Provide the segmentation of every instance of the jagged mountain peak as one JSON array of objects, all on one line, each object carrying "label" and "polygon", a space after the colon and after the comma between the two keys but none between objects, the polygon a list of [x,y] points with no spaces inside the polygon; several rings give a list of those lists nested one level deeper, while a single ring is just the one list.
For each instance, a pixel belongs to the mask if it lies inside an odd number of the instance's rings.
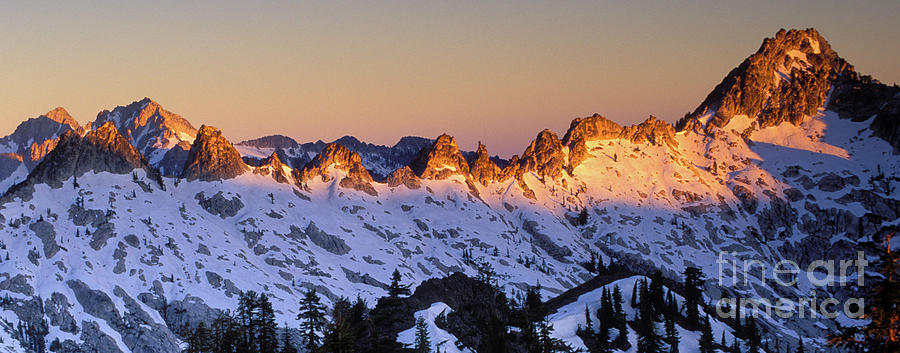
[{"label": "jagged mountain peak", "polygon": [[519,163],[521,165],[520,170],[522,173],[535,172],[539,177],[544,178],[556,179],[561,176],[566,164],[566,157],[563,151],[563,147],[562,142],[555,133],[548,129],[543,129],[530,144],[523,153]]},{"label": "jagged mountain peak", "polygon": [[197,179],[207,181],[233,178],[245,172],[248,168],[243,162],[239,153],[234,147],[222,134],[220,130],[212,126],[203,125],[198,131],[190,150],[181,175],[189,180]]},{"label": "jagged mountain peak", "polygon": [[347,173],[340,181],[339,185],[343,187],[359,190],[374,196],[378,194],[371,184],[373,180],[371,176],[361,162],[361,158],[359,154],[338,143],[328,143],[325,148],[300,170],[296,172],[297,176],[296,178],[301,184],[311,180],[316,177],[320,177],[326,181],[330,180],[332,176],[328,173],[329,166]]},{"label": "jagged mountain peak", "polygon": [[475,156],[471,164],[470,169],[471,174],[474,180],[484,185],[497,180],[501,173],[501,169],[492,161],[485,145],[479,141]]},{"label": "jagged mountain peak", "polygon": [[855,74],[853,67],[838,55],[814,28],[802,30],[780,30],[774,37],[765,39],[759,49],[729,73],[694,112],[685,116],[677,125],[679,130],[706,130],[725,127],[733,116],[745,115],[755,120],[760,127],[774,126],[786,121],[797,125],[807,116],[814,114],[825,102],[827,93],[836,77]]},{"label": "jagged mountain peak", "polygon": [[273,179],[281,183],[289,183],[287,168],[280,159],[277,152],[273,152],[270,156],[260,161],[258,165],[252,168],[254,173],[264,175],[271,175]]},{"label": "jagged mountain peak", "polygon": [[425,179],[445,179],[450,176],[456,174],[469,178],[469,168],[468,164],[460,151],[455,138],[447,134],[442,134],[435,140],[431,146],[421,150],[418,155],[410,164],[411,170],[419,177]]},{"label": "jagged mountain peak", "polygon": [[125,137],[154,164],[159,164],[165,153],[169,149],[184,141],[191,142],[198,132],[191,123],[179,115],[171,112],[162,107],[158,102],[146,97],[141,100],[133,102],[125,106],[119,106],[110,111],[105,109],[99,113],[92,125],[96,127],[108,122],[113,122],[121,134]]},{"label": "jagged mountain peak", "polygon": [[57,107],[42,115],[42,116],[50,119],[56,122],[70,126],[74,130],[78,130],[82,129],[79,123],[69,114],[67,110],[62,107]]},{"label": "jagged mountain peak", "polygon": [[[84,129],[63,107],[58,107],[35,118],[30,118],[18,125],[14,132],[0,140],[0,151],[8,153],[14,153],[19,155],[27,170],[31,170],[35,166],[55,147],[59,137],[68,131],[73,131],[79,135],[84,134]],[[4,178],[12,173],[0,173]]]}]

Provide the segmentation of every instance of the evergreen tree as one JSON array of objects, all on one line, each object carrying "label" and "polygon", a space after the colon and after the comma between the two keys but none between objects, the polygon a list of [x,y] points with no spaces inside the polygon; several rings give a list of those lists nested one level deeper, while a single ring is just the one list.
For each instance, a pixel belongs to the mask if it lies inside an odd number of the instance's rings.
[{"label": "evergreen tree", "polygon": [[687,321],[693,324],[699,324],[699,315],[698,306],[702,304],[701,300],[703,296],[702,287],[704,285],[705,281],[704,275],[700,269],[696,267],[687,267],[684,272],[685,301],[684,302],[685,313]]},{"label": "evergreen tree", "polygon": [[611,295],[608,290],[608,289],[604,287],[601,293],[601,303],[600,307],[598,311],[598,317],[600,328],[608,330],[613,322],[615,318],[614,311],[614,307],[612,301]]},{"label": "evergreen tree", "polygon": [[200,322],[195,329],[188,328],[187,337],[186,339],[187,347],[182,351],[186,353],[201,353],[208,352],[212,350],[211,332],[210,331],[203,322]]},{"label": "evergreen tree", "polygon": [[673,320],[667,316],[665,318],[665,340],[669,348],[668,353],[679,353],[679,349],[680,337]]},{"label": "evergreen tree", "polygon": [[429,335],[428,326],[425,320],[421,317],[416,320],[415,333],[416,333],[415,338],[414,353],[429,353],[431,352]]},{"label": "evergreen tree", "polygon": [[795,352],[796,353],[805,353],[805,351],[802,337],[803,336],[799,337],[799,341],[798,346]]},{"label": "evergreen tree", "polygon": [[703,320],[702,327],[702,332],[698,342],[699,348],[699,353],[714,353],[714,339],[709,317],[708,316]]},{"label": "evergreen tree", "polygon": [[241,353],[248,352],[255,352],[258,348],[258,343],[257,339],[259,330],[259,296],[256,292],[251,290],[251,291],[242,292],[239,298],[239,301],[236,320],[237,330],[239,337],[236,343],[236,351]]},{"label": "evergreen tree", "polygon": [[259,296],[257,306],[259,311],[258,316],[258,321],[257,352],[262,353],[274,353],[278,350],[277,327],[274,311],[267,295],[264,293]]},{"label": "evergreen tree", "polygon": [[410,294],[409,285],[403,285],[401,282],[402,277],[399,271],[396,269],[392,274],[391,283],[388,289],[388,293],[391,298],[397,298],[401,296],[405,296]]},{"label": "evergreen tree", "polygon": [[539,323],[543,321],[545,314],[543,304],[541,300],[540,287],[539,283],[537,286],[529,287],[526,291],[525,298],[520,317],[523,342],[529,352],[540,352],[540,327]]},{"label": "evergreen tree", "polygon": [[590,313],[589,308],[587,304],[585,304],[585,312],[584,312],[586,324],[585,325],[585,329],[588,334],[593,333],[592,320]]},{"label": "evergreen tree", "polygon": [[550,333],[554,330],[552,324],[547,321],[542,319],[536,323],[538,335],[538,341],[537,345],[529,347],[529,353],[553,353],[567,351],[571,350],[570,347],[566,346],[561,340],[550,337]]},{"label": "evergreen tree", "polygon": [[[654,320],[655,316],[652,310],[652,306],[649,300],[642,299],[639,305],[640,308],[638,321],[636,327],[636,332],[638,336],[637,349],[637,353],[659,353],[663,352],[659,334],[657,333]],[[641,292],[647,293],[647,289]]]},{"label": "evergreen tree", "polygon": [[216,353],[228,353],[235,352],[238,348],[241,337],[239,327],[234,319],[227,313],[225,313],[216,318],[213,322],[211,330],[212,341],[211,341],[212,351]]},{"label": "evergreen tree", "polygon": [[668,290],[667,293],[666,306],[669,313],[677,314],[679,311],[677,301],[671,290]]},{"label": "evergreen tree", "polygon": [[842,328],[840,334],[829,338],[828,345],[846,347],[852,350],[871,352],[900,352],[900,272],[900,255],[891,249],[891,239],[896,233],[896,229],[883,229],[873,235],[873,239],[880,233],[887,233],[885,237],[885,248],[881,253],[876,265],[881,276],[871,286],[865,302],[865,312],[862,318],[870,320],[865,326]]},{"label": "evergreen tree", "polygon": [[297,349],[292,341],[290,331],[287,326],[282,328],[282,347],[280,353],[298,353]]},{"label": "evergreen tree", "polygon": [[623,309],[623,304],[624,302],[620,288],[618,286],[614,286],[613,295],[613,309],[615,317],[614,327],[618,329],[619,333],[616,339],[616,344],[623,344],[627,340],[628,330],[626,314]]},{"label": "evergreen tree", "polygon": [[315,351],[319,346],[321,341],[318,332],[322,331],[325,320],[325,308],[321,303],[320,298],[317,294],[315,289],[307,290],[303,298],[300,303],[300,311],[296,319],[301,320],[300,327],[301,333],[304,338],[306,348],[310,351]]},{"label": "evergreen tree", "polygon": [[657,270],[651,276],[649,287],[648,286],[648,291],[650,303],[653,307],[655,313],[662,313],[665,309],[665,300],[662,281],[663,281],[661,271]]},{"label": "evergreen tree", "polygon": [[633,286],[631,299],[630,304],[632,308],[637,308],[638,286],[640,280],[635,281],[635,282]]},{"label": "evergreen tree", "polygon": [[332,319],[326,328],[323,346],[327,352],[336,353],[349,353],[355,351],[355,345],[356,333],[353,328],[354,320],[360,320],[358,322],[362,322],[362,318],[354,318],[353,309],[348,299],[341,297],[335,303],[332,312]]},{"label": "evergreen tree", "polygon": [[755,319],[752,316],[747,318],[744,332],[745,332],[748,349],[747,353],[758,353],[761,347],[761,339]]},{"label": "evergreen tree", "polygon": [[587,224],[588,218],[587,208],[583,208],[580,212],[578,218],[577,223],[579,226],[583,226]]},{"label": "evergreen tree", "polygon": [[738,339],[733,340],[733,344],[730,350],[730,353],[742,353],[741,351],[740,344]]}]

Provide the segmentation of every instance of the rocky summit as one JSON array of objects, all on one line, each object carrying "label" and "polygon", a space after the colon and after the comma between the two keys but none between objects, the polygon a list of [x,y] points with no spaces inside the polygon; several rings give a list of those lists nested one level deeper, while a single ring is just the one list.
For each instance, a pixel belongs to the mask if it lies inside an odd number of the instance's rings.
[{"label": "rocky summit", "polygon": [[429,148],[422,149],[416,158],[410,164],[410,168],[418,177],[428,179],[445,179],[452,175],[459,175],[469,178],[469,167],[467,162],[461,153],[457,144],[454,138],[446,134],[441,134]]},{"label": "rocky summit", "polygon": [[[631,352],[642,344],[635,330],[654,326],[641,312],[665,305],[669,331],[681,334],[681,352],[695,353],[708,316],[714,351],[749,346],[756,334],[779,351],[802,344],[809,351],[829,351],[825,337],[858,319],[763,316],[750,323],[719,315],[715,309],[735,298],[810,300],[830,297],[842,303],[865,295],[866,287],[817,285],[811,278],[822,274],[810,264],[857,259],[858,251],[873,265],[888,233],[900,223],[900,89],[856,72],[815,29],[778,31],[722,80],[696,109],[674,125],[653,116],[634,126],[622,126],[599,114],[573,119],[566,132],[540,131],[519,156],[498,159],[480,142],[475,151],[461,151],[454,137],[403,137],[394,145],[375,145],[347,135],[331,142],[300,142],[279,134],[232,144],[221,131],[205,124],[195,131],[187,120],[147,98],[101,113],[85,132],[62,108],[26,121],[0,143],[0,311],[0,351],[37,351],[41,342],[54,352],[172,352],[195,346],[201,325],[221,328],[236,322],[224,315],[254,303],[298,343],[303,299],[314,291],[324,306],[344,308],[352,320],[359,352],[401,351],[416,341],[416,326],[427,327],[430,340],[447,352],[524,352],[529,330],[522,317],[539,324],[548,342],[586,351],[599,340],[585,328],[598,328],[608,292],[618,292],[624,303],[646,295],[666,302],[625,304],[609,337],[612,351]],[[783,259],[799,266],[794,285],[780,285],[769,272],[734,273],[745,266],[772,269]],[[882,278],[870,268],[850,267],[846,278]],[[702,272],[707,278],[688,288],[684,273]],[[738,276],[737,283],[721,281],[720,273]],[[530,312],[510,301],[542,306]],[[686,307],[696,308],[698,319],[689,321]],[[343,314],[327,311],[327,321]],[[251,291],[266,297],[248,300]],[[340,298],[358,298],[354,305]]]},{"label": "rocky summit", "polygon": [[203,125],[198,131],[187,157],[180,177],[190,180],[198,180],[208,181],[234,178],[249,169],[243,162],[239,153],[229,141],[223,137],[221,131],[211,126]]},{"label": "rocky summit", "polygon": [[497,181],[499,176],[501,176],[501,169],[492,161],[485,145],[479,142],[474,159],[471,164],[470,171],[474,180],[484,185],[486,185],[491,182]]},{"label": "rocky summit", "polygon": [[361,164],[361,157],[356,153],[337,143],[330,143],[311,161],[302,169],[297,172],[297,181],[301,183],[311,180],[316,177],[320,177],[322,181],[327,181],[333,178],[327,169],[332,168],[347,172],[346,175],[340,179],[339,185],[343,187],[360,190],[376,197],[377,193],[371,184],[372,178],[367,171]]},{"label": "rocky summit", "polygon": [[560,177],[566,165],[566,157],[563,151],[562,141],[558,138],[556,134],[549,130],[542,130],[526,149],[523,153],[519,163],[521,166],[521,171],[525,173],[530,172],[535,172],[539,177],[544,178],[556,179]]}]

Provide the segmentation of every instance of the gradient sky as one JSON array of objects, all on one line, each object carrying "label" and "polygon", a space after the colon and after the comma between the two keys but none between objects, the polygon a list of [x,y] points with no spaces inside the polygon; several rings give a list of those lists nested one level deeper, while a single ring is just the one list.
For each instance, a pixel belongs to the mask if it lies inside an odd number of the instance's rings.
[{"label": "gradient sky", "polygon": [[837,52],[862,71],[888,83],[900,82],[900,24],[900,1],[779,1],[614,2],[586,1],[320,1],[311,2],[244,1],[2,1],[0,13],[0,136],[11,132],[19,122],[62,105],[80,122],[92,121],[98,112],[148,96],[197,125],[210,124],[221,128],[232,142],[281,132],[302,142],[353,135],[370,142],[392,145],[403,135],[434,137],[443,132],[455,135],[463,148],[472,149],[480,139],[492,153],[507,156],[520,153],[543,127],[563,134],[572,118],[598,113],[627,126],[653,115],[671,122],[694,109],[727,72],[758,48],[763,38],[772,36],[780,28],[817,28]]}]

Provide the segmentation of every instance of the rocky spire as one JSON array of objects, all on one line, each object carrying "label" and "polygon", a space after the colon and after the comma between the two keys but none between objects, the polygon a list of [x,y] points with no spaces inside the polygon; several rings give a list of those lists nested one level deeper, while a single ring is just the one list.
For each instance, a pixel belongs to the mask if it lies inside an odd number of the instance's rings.
[{"label": "rocky spire", "polygon": [[189,152],[187,160],[184,165],[181,177],[191,180],[201,180],[206,181],[235,178],[249,169],[243,162],[239,153],[217,128],[204,125],[199,130]]},{"label": "rocky spire", "polygon": [[556,134],[546,128],[537,135],[537,136],[525,150],[519,162],[522,173],[535,172],[539,177],[544,178],[556,179],[562,176],[563,169],[566,165],[565,162],[566,158],[563,152],[563,146],[561,141]]},{"label": "rocky spire", "polygon": [[491,160],[486,148],[486,146],[479,142],[475,157],[471,165],[470,170],[472,176],[474,180],[484,185],[497,180],[501,173],[500,168]]},{"label": "rocky spire", "polygon": [[807,116],[813,114],[824,104],[827,93],[836,77],[854,74],[852,66],[838,56],[823,37],[814,28],[803,30],[780,30],[775,37],[765,39],[758,51],[729,73],[725,78],[693,113],[687,115],[677,124],[678,130],[690,130],[722,128],[736,115],[746,115],[757,120],[759,127],[773,126],[785,121],[798,124]]},{"label": "rocky spire", "polygon": [[283,183],[289,183],[288,175],[285,172],[285,166],[280,159],[277,152],[273,152],[270,156],[262,160],[259,165],[253,168],[254,174],[269,175],[278,182]]},{"label": "rocky spire", "polygon": [[411,169],[419,178],[441,180],[455,174],[461,175],[467,178],[470,176],[468,164],[460,151],[454,138],[446,134],[441,134],[429,148],[422,149],[417,156],[410,164]]},{"label": "rocky spire", "polygon": [[107,172],[117,174],[127,174],[138,168],[144,168],[152,178],[158,179],[159,175],[148,165],[146,160],[124,137],[119,134],[114,125],[107,123],[91,131],[83,137],[72,131],[67,132],[60,138],[56,147],[32,171],[24,182],[11,188],[9,193],[25,197],[21,192],[27,190],[33,190],[32,185],[39,183],[45,183],[55,188],[62,187],[62,182],[74,176],[79,177],[88,172]]},{"label": "rocky spire", "polygon": [[326,170],[330,167],[347,172],[346,176],[342,178],[339,184],[342,187],[349,188],[365,192],[376,197],[377,193],[371,183],[373,180],[371,176],[362,164],[360,155],[337,143],[328,143],[325,148],[300,170],[296,172],[296,178],[298,182],[303,183],[316,177],[320,177],[327,182],[331,177]]}]

